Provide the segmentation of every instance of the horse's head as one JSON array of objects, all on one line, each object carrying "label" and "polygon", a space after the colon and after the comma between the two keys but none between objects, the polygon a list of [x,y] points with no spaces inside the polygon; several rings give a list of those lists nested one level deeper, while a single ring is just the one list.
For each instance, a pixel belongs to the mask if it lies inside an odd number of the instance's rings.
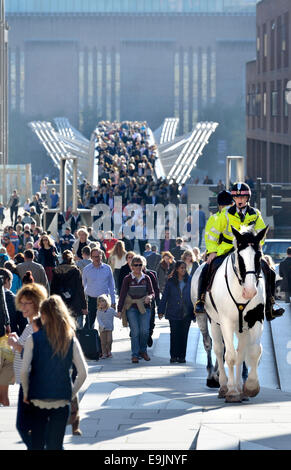
[{"label": "horse's head", "polygon": [[244,227],[239,231],[232,227],[232,231],[235,237],[234,241],[236,264],[240,281],[243,287],[243,297],[248,300],[252,299],[257,293],[257,283],[261,268],[261,262],[260,264],[262,253],[260,247],[260,243],[265,236],[269,227],[268,226],[256,233],[252,227]]}]

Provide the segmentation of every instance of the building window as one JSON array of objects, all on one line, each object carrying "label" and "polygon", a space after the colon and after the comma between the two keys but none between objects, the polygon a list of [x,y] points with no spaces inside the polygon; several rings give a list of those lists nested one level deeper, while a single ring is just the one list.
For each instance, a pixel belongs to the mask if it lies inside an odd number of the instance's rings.
[{"label": "building window", "polygon": [[179,60],[179,53],[177,52],[175,53],[174,64],[174,117],[178,118],[179,116],[179,99],[180,79]]},{"label": "building window", "polygon": [[97,61],[96,65],[97,69],[96,73],[97,81],[97,115],[100,120],[103,118],[102,113],[102,53],[101,51],[97,51]]},{"label": "building window", "polygon": [[118,51],[116,54],[116,80],[115,84],[116,104],[116,114],[115,119],[118,121],[120,121],[120,54]]},{"label": "building window", "polygon": [[193,106],[192,123],[196,123],[198,119],[198,54],[197,52],[193,52]]},{"label": "building window", "polygon": [[257,111],[256,106],[256,93],[249,93],[247,97],[247,103],[248,115],[251,116],[256,116]]},{"label": "building window", "polygon": [[267,95],[266,91],[264,91],[263,96],[263,116],[266,117],[267,115]]},{"label": "building window", "polygon": [[279,114],[279,95],[278,91],[272,91],[271,96],[271,116],[278,116]]},{"label": "building window", "polygon": [[268,37],[267,33],[264,33],[264,57],[267,58],[268,54],[268,47],[267,40],[268,42]]},{"label": "building window", "polygon": [[81,131],[83,129],[84,121],[83,113],[84,111],[84,60],[84,52],[80,50],[79,55],[79,127]]}]

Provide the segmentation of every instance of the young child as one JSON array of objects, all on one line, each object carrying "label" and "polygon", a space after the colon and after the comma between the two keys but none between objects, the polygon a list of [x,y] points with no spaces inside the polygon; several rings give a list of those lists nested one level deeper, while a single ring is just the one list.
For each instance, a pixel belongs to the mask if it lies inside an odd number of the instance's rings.
[{"label": "young child", "polygon": [[86,246],[82,248],[81,252],[82,256],[82,260],[78,260],[76,264],[77,264],[77,266],[81,271],[82,272],[85,266],[86,266],[92,262],[91,257],[91,250],[89,246]]},{"label": "young child", "polygon": [[117,313],[111,306],[111,301],[108,295],[103,294],[98,297],[97,302],[97,320],[99,324],[100,339],[101,341],[102,354],[101,358],[103,359],[112,357],[111,351],[112,343],[112,334],[114,327],[114,316],[119,317]]}]

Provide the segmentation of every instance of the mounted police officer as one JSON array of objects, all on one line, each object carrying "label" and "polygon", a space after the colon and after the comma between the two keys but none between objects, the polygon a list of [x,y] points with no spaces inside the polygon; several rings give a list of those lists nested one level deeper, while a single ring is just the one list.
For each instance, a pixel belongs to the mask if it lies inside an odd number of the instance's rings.
[{"label": "mounted police officer", "polygon": [[[234,250],[233,243],[234,237],[232,231],[232,226],[238,230],[243,226],[253,225],[254,230],[260,230],[266,227],[259,210],[250,206],[249,203],[251,192],[250,188],[246,183],[238,182],[233,185],[231,192],[231,196],[234,201],[234,205],[229,205],[225,207],[211,218],[212,222],[208,222],[205,231],[205,238],[207,253],[207,261],[201,272],[198,287],[198,299],[194,308],[194,313],[205,313],[204,307],[205,295],[209,276],[209,272],[214,273],[222,263],[229,253]],[[270,321],[284,313],[284,309],[280,308],[275,310],[273,306],[275,302],[275,273],[262,258],[261,265],[265,277],[266,293],[266,318]]]}]

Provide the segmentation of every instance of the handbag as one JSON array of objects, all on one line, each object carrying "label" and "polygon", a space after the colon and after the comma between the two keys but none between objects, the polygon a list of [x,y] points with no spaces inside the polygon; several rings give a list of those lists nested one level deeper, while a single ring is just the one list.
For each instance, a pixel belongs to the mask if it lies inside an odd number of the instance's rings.
[{"label": "handbag", "polygon": [[13,363],[14,359],[14,353],[13,349],[9,346],[8,341],[8,337],[9,336],[5,335],[0,338],[0,355],[9,362]]}]

